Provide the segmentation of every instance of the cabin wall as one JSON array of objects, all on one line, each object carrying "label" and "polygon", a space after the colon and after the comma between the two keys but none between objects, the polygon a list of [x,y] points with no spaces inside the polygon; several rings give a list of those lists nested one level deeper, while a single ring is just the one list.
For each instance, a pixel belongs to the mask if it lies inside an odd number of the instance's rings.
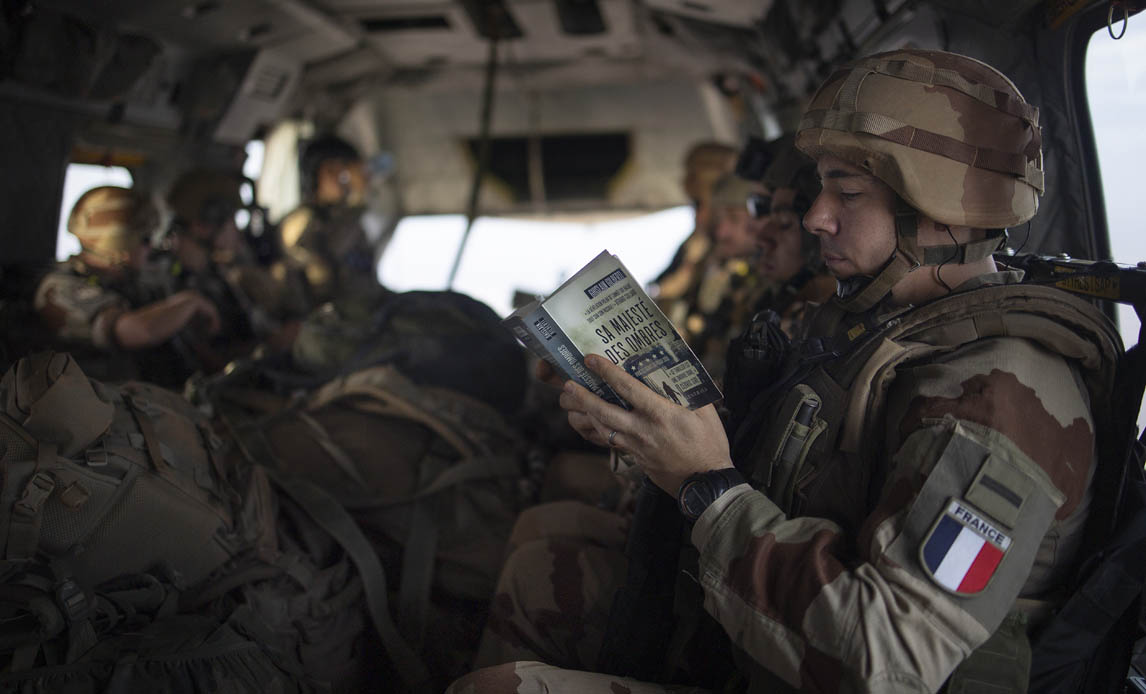
[{"label": "cabin wall", "polygon": [[[683,158],[688,147],[695,141],[728,137],[728,118],[714,119],[711,106],[702,96],[703,85],[687,82],[665,81],[641,84],[574,87],[527,93],[498,89],[491,127],[494,136],[513,136],[602,132],[632,132],[630,159],[612,182],[607,200],[595,201],[595,209],[655,209],[687,203],[680,186]],[[382,129],[379,145],[394,154],[397,180],[407,214],[465,212],[475,164],[464,142],[478,135],[481,95],[478,89],[463,91],[424,91],[403,87],[381,89],[372,96],[377,121]],[[530,205],[513,202],[495,182],[483,187],[480,204],[483,213],[530,211]],[[502,79],[513,82],[507,74]]]},{"label": "cabin wall", "polygon": [[72,143],[75,117],[44,106],[17,103],[0,97],[0,147],[5,164],[0,170],[0,265],[49,264],[54,258],[63,184]]}]

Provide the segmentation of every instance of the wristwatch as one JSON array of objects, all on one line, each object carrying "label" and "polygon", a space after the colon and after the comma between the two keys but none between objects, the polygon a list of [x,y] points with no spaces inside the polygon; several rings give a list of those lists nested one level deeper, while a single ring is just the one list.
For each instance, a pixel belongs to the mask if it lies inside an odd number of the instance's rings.
[{"label": "wristwatch", "polygon": [[732,467],[696,473],[688,477],[681,486],[678,493],[678,504],[683,515],[691,522],[695,522],[712,503],[723,494],[732,488],[746,482],[738,470]]}]

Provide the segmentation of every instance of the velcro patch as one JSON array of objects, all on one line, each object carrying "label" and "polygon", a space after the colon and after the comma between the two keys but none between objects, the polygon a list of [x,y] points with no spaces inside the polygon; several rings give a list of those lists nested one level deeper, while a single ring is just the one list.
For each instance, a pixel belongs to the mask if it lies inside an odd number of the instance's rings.
[{"label": "velcro patch", "polygon": [[986,588],[1011,544],[1011,538],[999,529],[999,525],[962,500],[952,498],[925,537],[920,548],[920,557],[924,570],[941,587],[954,594],[964,596],[975,595]]}]

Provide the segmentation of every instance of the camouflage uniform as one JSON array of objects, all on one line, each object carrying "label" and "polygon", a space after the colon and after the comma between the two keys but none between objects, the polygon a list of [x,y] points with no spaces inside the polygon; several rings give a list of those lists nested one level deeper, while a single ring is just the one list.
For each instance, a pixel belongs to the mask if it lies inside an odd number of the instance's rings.
[{"label": "camouflage uniform", "polygon": [[133,288],[127,283],[107,283],[94,274],[79,260],[72,259],[59,264],[56,269],[44,276],[36,290],[33,301],[34,309],[52,337],[70,350],[87,372],[102,380],[125,380],[139,375],[130,355],[118,350],[112,331],[117,317],[132,309],[131,293]]},{"label": "camouflage uniform", "polygon": [[[1057,603],[1078,555],[1092,500],[1097,435],[1107,418],[1119,339],[1091,305],[1049,292],[1040,311],[1023,309],[1030,296],[1047,290],[1016,287],[1017,273],[984,273],[963,284],[953,296],[896,310],[884,298],[912,266],[941,264],[952,257],[952,247],[918,247],[914,212],[906,226],[897,218],[897,250],[878,276],[857,284],[817,316],[810,333],[831,339],[806,341],[786,377],[758,399],[766,407],[733,440],[733,459],[751,481],[720,495],[696,521],[688,538],[697,550],[705,611],[717,621],[736,653],[738,675],[751,691],[936,691],[946,682],[950,691],[1026,692],[1031,653],[1028,639]],[[1033,217],[1042,178],[1036,111],[1032,111],[1005,77],[978,61],[939,52],[903,51],[864,59],[830,77],[809,107],[796,142],[807,152],[825,152],[865,167],[936,222],[995,230]],[[628,682],[518,663],[477,672],[455,684],[455,691],[489,691],[486,682],[521,691],[622,691]],[[493,607],[501,622],[522,614],[536,619],[549,591],[512,576],[512,556]],[[529,658],[568,665],[577,649],[543,651],[569,643],[567,634],[549,633]],[[491,639],[501,639],[511,657],[527,657],[507,638],[527,630],[491,619]],[[913,124],[896,131],[894,116],[875,120],[850,116],[894,112],[899,106]],[[973,261],[989,242],[959,244],[960,259]],[[936,191],[935,180],[961,184],[962,197]],[[923,162],[934,165],[931,179],[912,168]],[[612,589],[595,585],[594,596],[607,601]],[[934,122],[953,128],[935,138]],[[532,576],[559,575],[534,566]],[[970,157],[957,144],[983,152]]]},{"label": "camouflage uniform", "polygon": [[285,255],[284,265],[285,275],[297,277],[306,288],[310,309],[340,296],[352,296],[361,290],[368,290],[377,286],[373,249],[360,222],[365,207],[315,205],[301,207],[286,217],[280,225]]},{"label": "camouflage uniform", "polygon": [[660,308],[675,325],[682,326],[690,313],[701,281],[708,265],[713,244],[709,222],[711,214],[711,192],[716,179],[733,170],[737,152],[729,146],[713,142],[704,142],[693,146],[686,155],[684,163],[685,175],[682,185],[686,194],[693,203],[696,218],[694,231],[680,246],[669,265],[653,282],[653,293]]},{"label": "camouflage uniform", "polygon": [[116,346],[111,330],[117,316],[131,309],[131,303],[125,295],[127,285],[110,287],[96,275],[90,272],[82,262],[72,259],[60,264],[43,278],[34,296],[34,307],[57,337],[66,341],[89,342],[99,349],[111,349]]},{"label": "camouflage uniform", "polygon": [[[698,549],[705,606],[747,657],[739,663],[752,681],[810,691],[935,691],[954,667],[999,629],[1018,597],[1033,618],[1071,565],[1090,503],[1088,487],[1094,468],[1094,426],[1077,367],[1032,341],[1006,337],[983,340],[897,372],[886,399],[886,415],[859,438],[871,447],[860,454],[825,446],[804,464],[810,474],[787,489],[767,489],[767,495],[745,484],[723,495],[697,520],[690,539]],[[507,561],[493,605],[478,665],[512,659],[537,660],[572,668],[594,666],[612,595],[624,574],[620,551],[561,539],[521,544]],[[1005,516],[979,476],[1005,480],[1002,495],[1021,505],[1004,529],[1009,549],[985,588],[972,595],[957,595],[930,577],[919,552],[952,499],[974,509],[989,507],[993,517]],[[572,675],[533,668],[529,675],[557,686]],[[1015,273],[1001,273],[974,282],[1015,282]],[[1021,612],[1011,617],[1007,627],[1027,618]],[[758,458],[744,467],[762,467]]]}]

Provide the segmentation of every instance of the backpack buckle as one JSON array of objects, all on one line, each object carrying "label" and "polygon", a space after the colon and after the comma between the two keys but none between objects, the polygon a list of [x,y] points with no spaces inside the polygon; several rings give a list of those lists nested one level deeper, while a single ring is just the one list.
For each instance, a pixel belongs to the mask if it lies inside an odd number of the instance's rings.
[{"label": "backpack buckle", "polygon": [[56,482],[50,473],[42,471],[35,474],[24,488],[21,498],[13,505],[12,515],[24,520],[33,519],[38,515],[43,504],[55,488]]},{"label": "backpack buckle", "polygon": [[90,467],[105,467],[108,463],[108,454],[104,438],[101,437],[96,445],[85,450],[85,462]]},{"label": "backpack buckle", "polygon": [[62,610],[69,622],[73,622],[85,618],[88,607],[87,597],[83,591],[73,579],[67,578],[57,585],[55,595],[57,604]]}]

